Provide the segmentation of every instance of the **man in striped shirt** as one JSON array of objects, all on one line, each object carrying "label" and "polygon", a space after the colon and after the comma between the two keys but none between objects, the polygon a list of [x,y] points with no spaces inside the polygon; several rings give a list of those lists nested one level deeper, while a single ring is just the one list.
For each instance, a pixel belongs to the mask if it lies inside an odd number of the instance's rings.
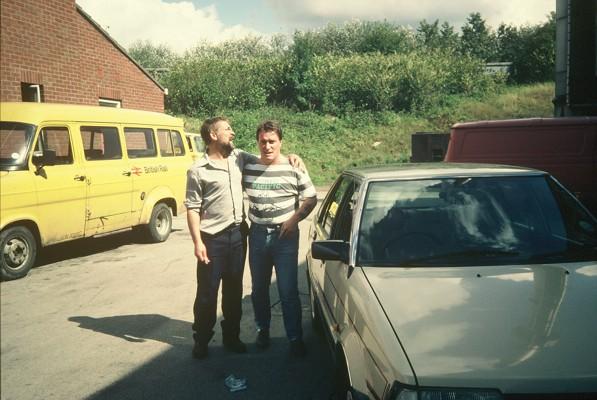
[{"label": "man in striped shirt", "polygon": [[275,266],[278,287],[286,333],[290,343],[291,355],[302,356],[307,352],[302,339],[301,308],[298,290],[298,254],[299,236],[298,223],[312,211],[317,202],[315,189],[307,173],[292,167],[284,156],[280,153],[282,142],[282,129],[275,121],[265,121],[257,128],[256,137],[260,151],[260,159],[245,164],[243,172],[243,187],[249,199],[249,218],[251,222],[249,237],[249,261],[252,280],[252,299],[258,332],[256,343],[257,347],[264,349],[269,346],[269,330],[271,317],[269,292],[272,270]]},{"label": "man in striped shirt", "polygon": [[[197,259],[197,287],[194,305],[193,335],[195,343],[192,353],[194,358],[202,359],[208,356],[208,344],[214,334],[213,329],[217,319],[217,302],[220,283],[222,284],[222,311],[224,318],[221,322],[223,343],[228,350],[238,353],[246,353],[246,345],[239,339],[242,310],[242,282],[246,251],[246,233],[243,228],[245,216],[243,205],[242,182],[242,171],[245,164],[258,162],[258,157],[234,148],[235,134],[228,119],[224,117],[213,117],[205,120],[201,128],[201,135],[206,147],[205,155],[196,161],[188,171],[185,204],[187,211],[187,220],[194,247],[194,253]],[[289,155],[290,162],[300,168],[304,165],[297,155]]]}]

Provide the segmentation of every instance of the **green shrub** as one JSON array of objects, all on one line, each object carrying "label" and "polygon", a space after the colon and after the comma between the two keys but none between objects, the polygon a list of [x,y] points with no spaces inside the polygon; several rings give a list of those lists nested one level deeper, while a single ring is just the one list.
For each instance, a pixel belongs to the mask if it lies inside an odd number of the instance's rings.
[{"label": "green shrub", "polygon": [[204,111],[210,113],[214,113],[221,109],[232,108],[251,109],[265,106],[269,98],[275,95],[276,89],[280,84],[284,64],[281,58],[255,58],[248,60],[239,60],[223,58],[216,59],[187,57],[183,62],[179,62],[171,72],[169,76],[167,85],[171,90],[168,100],[170,109],[177,113],[194,114]]},{"label": "green shrub", "polygon": [[346,56],[331,55],[315,56],[312,60],[310,66],[305,75],[301,94],[309,102],[310,108],[333,114],[348,114],[358,110],[389,111],[407,111],[424,112],[442,104],[444,97],[452,95],[482,95],[494,92],[503,84],[503,76],[492,76],[484,74],[483,64],[480,60],[467,56],[457,56],[452,51],[430,50],[425,52],[414,51],[407,54],[396,54],[384,55],[380,53],[366,54],[354,54]]},{"label": "green shrub", "polygon": [[270,43],[264,43],[262,39],[249,37],[241,40],[225,42],[216,46],[203,44],[188,52],[173,65],[165,83],[170,92],[167,98],[167,107],[175,113],[182,113],[190,115],[202,113],[214,114],[223,109],[248,109],[259,108],[276,101],[280,98],[280,92],[284,86],[288,68],[288,59],[279,38],[273,38]]}]

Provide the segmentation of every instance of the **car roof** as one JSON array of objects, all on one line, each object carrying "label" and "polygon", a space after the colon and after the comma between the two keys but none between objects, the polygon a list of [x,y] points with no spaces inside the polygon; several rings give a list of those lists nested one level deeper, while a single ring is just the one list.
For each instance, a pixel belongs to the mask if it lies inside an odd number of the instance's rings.
[{"label": "car roof", "polygon": [[457,123],[452,126],[452,128],[462,129],[487,128],[502,128],[525,127],[536,127],[574,125],[593,125],[597,124],[597,117],[580,116],[582,117],[566,117],[544,118],[529,118],[500,120],[488,120],[468,122]]},{"label": "car roof", "polygon": [[132,109],[53,103],[1,102],[0,116],[2,121],[22,122],[37,125],[48,122],[57,121],[100,122],[129,123],[142,123],[156,125],[165,125],[182,126],[183,123],[181,119],[162,113]]},{"label": "car roof", "polygon": [[525,167],[491,164],[435,162],[437,163],[412,163],[392,164],[354,168],[346,170],[345,173],[366,180],[414,179],[426,178],[484,176],[514,176],[545,175],[545,172]]}]

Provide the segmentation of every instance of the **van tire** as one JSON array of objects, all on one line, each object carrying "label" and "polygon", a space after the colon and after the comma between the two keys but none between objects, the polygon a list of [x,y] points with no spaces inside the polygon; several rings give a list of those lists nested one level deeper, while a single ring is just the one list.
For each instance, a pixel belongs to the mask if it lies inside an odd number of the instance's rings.
[{"label": "van tire", "polygon": [[171,210],[165,203],[158,203],[153,208],[150,220],[147,226],[147,231],[148,239],[153,243],[163,242],[168,238],[171,232],[173,219]]},{"label": "van tire", "polygon": [[0,275],[3,280],[12,280],[21,278],[27,275],[34,263],[37,255],[37,242],[34,236],[30,230],[23,226],[14,226],[6,229],[0,233]]}]

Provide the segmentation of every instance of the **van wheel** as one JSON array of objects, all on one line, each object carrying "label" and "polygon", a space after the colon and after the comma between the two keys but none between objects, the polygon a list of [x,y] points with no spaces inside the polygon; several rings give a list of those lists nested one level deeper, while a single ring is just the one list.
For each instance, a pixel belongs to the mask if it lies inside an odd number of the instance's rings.
[{"label": "van wheel", "polygon": [[21,226],[14,226],[5,230],[0,233],[0,275],[3,280],[11,280],[21,278],[27,275],[34,263],[37,253],[37,243],[34,236],[28,228]]},{"label": "van wheel", "polygon": [[150,240],[155,243],[165,241],[169,237],[172,227],[172,213],[169,207],[163,203],[159,203],[154,207],[147,229],[148,235]]}]

